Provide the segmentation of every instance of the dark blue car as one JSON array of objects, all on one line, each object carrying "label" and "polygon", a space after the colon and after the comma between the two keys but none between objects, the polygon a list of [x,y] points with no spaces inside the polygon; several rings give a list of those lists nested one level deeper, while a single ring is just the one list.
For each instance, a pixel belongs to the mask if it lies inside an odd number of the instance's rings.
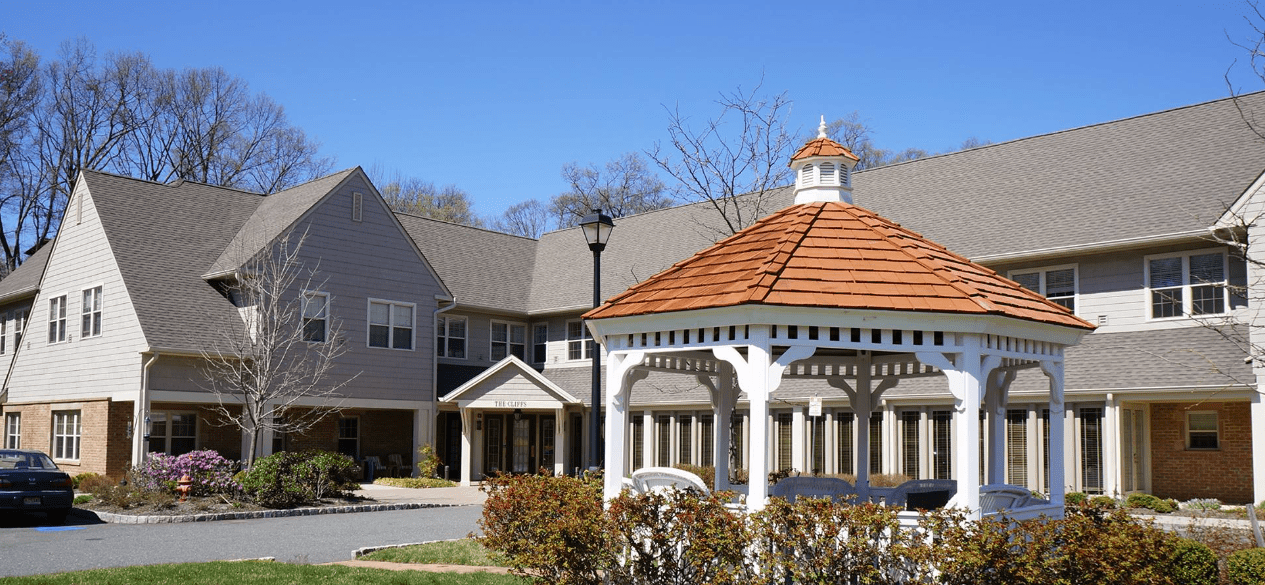
[{"label": "dark blue car", "polygon": [[62,524],[72,507],[74,495],[72,479],[68,474],[58,469],[51,459],[42,452],[31,450],[0,450],[0,512],[44,511],[52,522]]}]

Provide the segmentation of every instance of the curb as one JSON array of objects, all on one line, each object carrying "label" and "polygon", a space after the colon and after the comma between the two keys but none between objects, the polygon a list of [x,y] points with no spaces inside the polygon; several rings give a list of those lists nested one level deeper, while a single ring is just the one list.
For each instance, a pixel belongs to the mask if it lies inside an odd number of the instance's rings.
[{"label": "curb", "polygon": [[377,504],[268,510],[182,515],[133,515],[102,512],[72,507],[71,514],[91,520],[98,520],[106,523],[125,524],[162,524],[269,518],[386,511],[449,507],[458,507],[465,504],[444,504],[413,502],[409,503]]},{"label": "curb", "polygon": [[464,539],[445,539],[441,540],[436,540],[413,543],[373,546],[360,548],[353,551],[353,559],[358,559],[363,556],[381,550],[398,548],[443,542],[453,542]]}]

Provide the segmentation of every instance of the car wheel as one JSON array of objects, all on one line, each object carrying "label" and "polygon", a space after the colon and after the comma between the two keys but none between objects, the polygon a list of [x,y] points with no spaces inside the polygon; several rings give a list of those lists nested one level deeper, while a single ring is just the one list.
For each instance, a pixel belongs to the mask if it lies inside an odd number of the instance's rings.
[{"label": "car wheel", "polygon": [[68,509],[57,509],[55,510],[50,510],[46,511],[47,517],[51,523],[60,525],[65,523],[70,510]]}]

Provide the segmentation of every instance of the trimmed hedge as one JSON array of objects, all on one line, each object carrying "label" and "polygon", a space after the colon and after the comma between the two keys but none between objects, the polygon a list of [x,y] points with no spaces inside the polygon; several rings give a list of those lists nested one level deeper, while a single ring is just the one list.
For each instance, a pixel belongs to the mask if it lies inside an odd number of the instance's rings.
[{"label": "trimmed hedge", "polygon": [[1259,548],[1252,548],[1238,551],[1230,555],[1227,560],[1227,573],[1230,585],[1256,585],[1265,584],[1265,549]]},{"label": "trimmed hedge", "polygon": [[247,495],[261,506],[272,508],[288,508],[315,503],[326,497],[343,497],[358,486],[356,482],[358,471],[355,461],[343,454],[321,451],[287,452],[283,451],[257,460],[249,470],[240,476],[242,487]]}]

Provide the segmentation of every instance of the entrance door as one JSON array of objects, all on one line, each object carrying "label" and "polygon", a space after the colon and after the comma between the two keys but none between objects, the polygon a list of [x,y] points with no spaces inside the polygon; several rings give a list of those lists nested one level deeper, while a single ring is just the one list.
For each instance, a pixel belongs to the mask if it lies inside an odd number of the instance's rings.
[{"label": "entrance door", "polygon": [[485,452],[484,457],[484,474],[488,475],[499,472],[503,469],[502,457],[503,451],[503,417],[499,415],[487,415],[484,439]]},{"label": "entrance door", "polygon": [[512,473],[527,473],[531,471],[531,417],[523,416],[513,422],[512,465]]},{"label": "entrance door", "polygon": [[555,419],[554,415],[541,415],[539,428],[540,428],[540,442],[542,449],[540,467],[546,469],[551,475],[554,471],[555,461],[554,451],[555,447]]}]

